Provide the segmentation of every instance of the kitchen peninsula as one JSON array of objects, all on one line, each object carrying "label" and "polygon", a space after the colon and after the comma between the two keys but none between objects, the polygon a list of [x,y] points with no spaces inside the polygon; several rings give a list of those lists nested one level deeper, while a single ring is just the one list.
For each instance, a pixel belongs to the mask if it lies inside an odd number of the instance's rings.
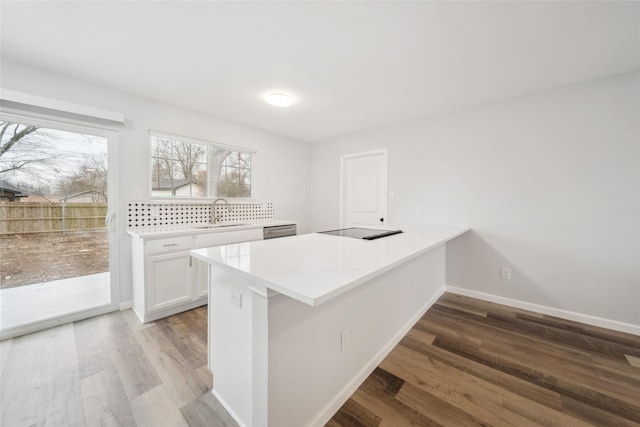
[{"label": "kitchen peninsula", "polygon": [[367,240],[317,233],[193,250],[190,255],[209,263],[209,366],[214,375],[213,393],[241,426],[290,426],[323,425],[440,295],[445,284],[445,243],[468,230],[460,227],[431,227],[426,229],[398,234],[374,240]]}]

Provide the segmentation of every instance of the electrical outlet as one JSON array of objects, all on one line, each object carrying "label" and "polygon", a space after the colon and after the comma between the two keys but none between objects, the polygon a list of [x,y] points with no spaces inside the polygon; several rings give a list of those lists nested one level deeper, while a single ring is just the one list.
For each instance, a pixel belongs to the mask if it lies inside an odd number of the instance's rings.
[{"label": "electrical outlet", "polygon": [[349,345],[350,337],[350,333],[349,329],[346,329],[341,332],[341,352],[344,352]]},{"label": "electrical outlet", "polygon": [[388,191],[389,195],[388,193],[389,198],[393,198],[395,197],[395,193],[393,189],[392,189]]},{"label": "electrical outlet", "polygon": [[419,216],[423,215],[423,207],[416,207],[416,215]]},{"label": "electrical outlet", "polygon": [[502,269],[501,267],[501,279],[504,280],[511,280],[511,270],[508,268],[503,267]]},{"label": "electrical outlet", "polygon": [[232,293],[231,296],[231,300],[230,300],[232,304],[238,306],[236,307],[242,308],[242,294],[240,293]]}]

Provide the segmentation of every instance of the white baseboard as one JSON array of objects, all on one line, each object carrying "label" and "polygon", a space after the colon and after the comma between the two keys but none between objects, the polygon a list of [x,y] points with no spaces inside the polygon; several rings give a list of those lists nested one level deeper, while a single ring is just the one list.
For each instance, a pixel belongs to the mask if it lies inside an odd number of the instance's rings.
[{"label": "white baseboard", "polygon": [[411,329],[415,324],[440,297],[445,291],[445,286],[442,286],[419,310],[387,344],[364,365],[357,375],[353,377],[333,399],[311,419],[307,426],[324,426],[335,414],[383,360],[394,348]]},{"label": "white baseboard", "polygon": [[133,301],[131,300],[127,301],[125,301],[120,303],[119,306],[120,311],[121,311],[132,308],[133,306]]},{"label": "white baseboard", "polygon": [[640,326],[608,319],[598,317],[569,311],[522,301],[457,287],[446,285],[445,291],[466,296],[490,302],[492,302],[539,313],[582,323],[590,325],[640,336]]}]

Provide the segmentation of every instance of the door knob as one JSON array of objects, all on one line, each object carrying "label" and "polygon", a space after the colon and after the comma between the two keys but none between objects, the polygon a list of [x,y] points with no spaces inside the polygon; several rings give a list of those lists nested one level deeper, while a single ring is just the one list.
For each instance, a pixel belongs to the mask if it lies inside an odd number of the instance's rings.
[{"label": "door knob", "polygon": [[380,218],[379,222],[380,221],[382,224],[384,222],[384,218]]}]

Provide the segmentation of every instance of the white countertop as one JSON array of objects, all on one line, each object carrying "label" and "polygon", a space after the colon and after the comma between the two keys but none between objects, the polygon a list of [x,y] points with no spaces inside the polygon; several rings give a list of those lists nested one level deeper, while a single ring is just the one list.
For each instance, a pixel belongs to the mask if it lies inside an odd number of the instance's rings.
[{"label": "white countertop", "polygon": [[144,238],[176,237],[189,235],[202,234],[206,234],[246,230],[279,225],[297,224],[295,221],[279,220],[264,220],[262,221],[253,221],[240,225],[206,228],[199,228],[197,224],[166,225],[162,226],[141,227],[131,228],[127,229],[126,233],[133,236]]},{"label": "white countertop", "polygon": [[194,250],[190,253],[197,258],[237,272],[247,276],[254,286],[272,290],[313,306],[319,305],[392,268],[468,231],[466,227],[429,227],[419,231],[413,231],[369,241],[359,239],[314,233],[261,241],[242,243]]}]

